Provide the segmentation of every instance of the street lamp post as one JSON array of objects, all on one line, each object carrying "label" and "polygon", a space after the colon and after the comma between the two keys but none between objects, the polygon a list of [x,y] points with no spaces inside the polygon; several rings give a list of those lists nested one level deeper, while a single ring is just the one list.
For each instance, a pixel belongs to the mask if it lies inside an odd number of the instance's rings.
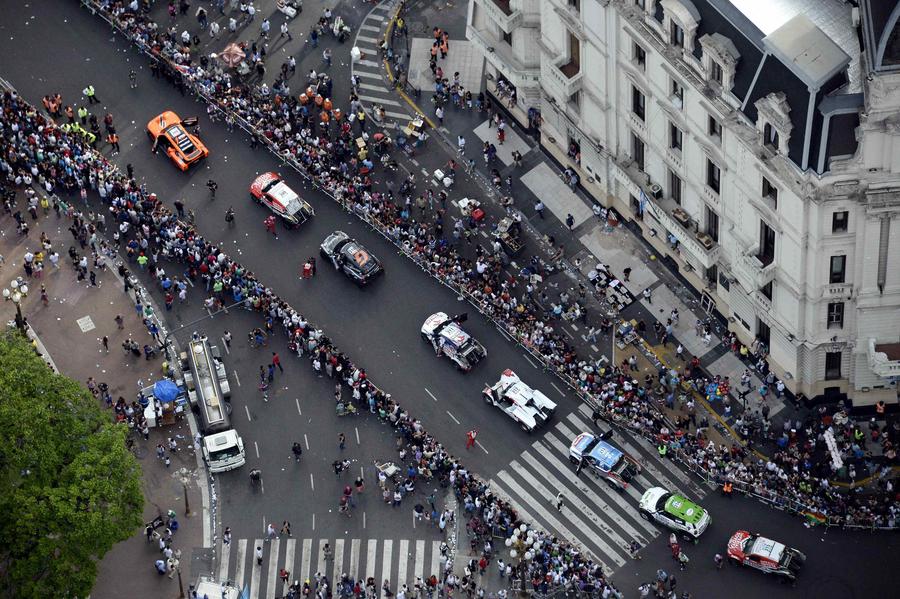
[{"label": "street lamp post", "polygon": [[7,301],[12,301],[16,307],[16,311],[15,324],[22,334],[26,336],[26,331],[25,320],[22,313],[21,306],[22,299],[28,295],[28,287],[24,282],[21,277],[19,277],[9,283],[9,288],[4,288],[2,292],[3,298]]},{"label": "street lamp post", "polygon": [[192,480],[193,476],[191,471],[186,468],[182,467],[174,473],[175,478],[181,482],[183,488],[185,507],[185,516],[191,516],[188,494],[188,485]]}]

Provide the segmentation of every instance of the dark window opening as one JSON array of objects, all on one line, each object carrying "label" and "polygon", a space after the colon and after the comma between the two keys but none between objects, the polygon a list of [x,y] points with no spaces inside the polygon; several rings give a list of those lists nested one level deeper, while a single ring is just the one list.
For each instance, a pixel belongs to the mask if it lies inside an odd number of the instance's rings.
[{"label": "dark window opening", "polygon": [[760,231],[759,254],[756,256],[765,267],[773,262],[775,254],[775,231],[762,220],[760,223]]},{"label": "dark window opening", "polygon": [[706,183],[715,193],[720,193],[720,168],[713,162],[709,159],[707,159],[707,172]]},{"label": "dark window opening", "polygon": [[706,232],[715,242],[719,242],[719,215],[708,206],[705,207],[706,225]]},{"label": "dark window opening", "polygon": [[826,352],[825,359],[825,380],[836,380],[842,378],[841,372],[842,352]]},{"label": "dark window opening", "polygon": [[772,301],[773,297],[773,288],[774,286],[772,280],[770,282],[763,286],[759,289],[760,293],[769,300]]},{"label": "dark window opening", "polygon": [[632,111],[642,122],[645,118],[645,99],[644,95],[640,90],[633,86],[632,87]]},{"label": "dark window opening", "polygon": [[844,302],[834,302],[828,304],[827,327],[830,328],[843,328],[845,306]]},{"label": "dark window opening", "polygon": [[832,233],[844,233],[848,231],[849,211],[839,211],[833,213],[832,222]]},{"label": "dark window opening", "polygon": [[842,256],[832,256],[830,260],[830,266],[829,283],[834,284],[844,283],[846,279],[846,256],[840,255]]}]

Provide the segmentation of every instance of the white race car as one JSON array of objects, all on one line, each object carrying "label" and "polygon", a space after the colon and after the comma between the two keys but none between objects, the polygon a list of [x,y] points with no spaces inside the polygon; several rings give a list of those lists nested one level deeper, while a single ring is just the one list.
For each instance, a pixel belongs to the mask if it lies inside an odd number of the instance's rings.
[{"label": "white race car", "polygon": [[520,424],[521,428],[527,432],[531,432],[548,421],[556,410],[557,405],[541,392],[534,389],[523,383],[511,369],[505,369],[502,374],[500,380],[492,386],[486,386],[483,392],[483,398],[486,402],[499,408],[511,418]]},{"label": "white race car", "polygon": [[451,317],[441,311],[428,317],[422,326],[421,331],[422,336],[425,341],[431,344],[437,355],[444,355],[451,359],[460,370],[467,372],[486,356],[486,350],[481,344],[458,325],[468,319],[465,313]]}]

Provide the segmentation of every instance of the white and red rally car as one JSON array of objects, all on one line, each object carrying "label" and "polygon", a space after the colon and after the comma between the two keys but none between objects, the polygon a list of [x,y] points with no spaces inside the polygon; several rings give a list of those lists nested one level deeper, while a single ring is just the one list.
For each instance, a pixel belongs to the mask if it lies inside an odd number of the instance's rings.
[{"label": "white and red rally car", "polygon": [[284,220],[285,224],[289,226],[298,226],[313,216],[315,212],[311,205],[291,189],[277,173],[269,172],[260,175],[250,184],[250,196],[256,201],[264,205]]},{"label": "white and red rally car", "polygon": [[491,386],[486,386],[483,391],[483,398],[485,402],[498,408],[518,423],[523,430],[530,432],[547,422],[555,412],[557,405],[541,392],[527,385],[510,369],[505,369],[502,374],[499,381]]},{"label": "white and red rally car", "polygon": [[736,531],[728,541],[727,552],[729,561],[734,564],[755,568],[769,574],[774,574],[788,580],[794,581],[806,559],[805,555],[799,551],[767,538],[744,531]]}]

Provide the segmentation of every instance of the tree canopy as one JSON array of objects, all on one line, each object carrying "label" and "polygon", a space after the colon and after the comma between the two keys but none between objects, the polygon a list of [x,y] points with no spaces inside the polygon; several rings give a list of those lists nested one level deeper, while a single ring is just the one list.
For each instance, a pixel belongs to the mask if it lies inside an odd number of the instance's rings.
[{"label": "tree canopy", "polygon": [[140,464],[125,446],[127,426],[113,423],[90,392],[71,378],[53,373],[21,336],[12,332],[0,335],[0,540],[0,595],[22,597],[87,597],[97,575],[97,562],[116,543],[130,537],[142,523],[143,501]]}]

